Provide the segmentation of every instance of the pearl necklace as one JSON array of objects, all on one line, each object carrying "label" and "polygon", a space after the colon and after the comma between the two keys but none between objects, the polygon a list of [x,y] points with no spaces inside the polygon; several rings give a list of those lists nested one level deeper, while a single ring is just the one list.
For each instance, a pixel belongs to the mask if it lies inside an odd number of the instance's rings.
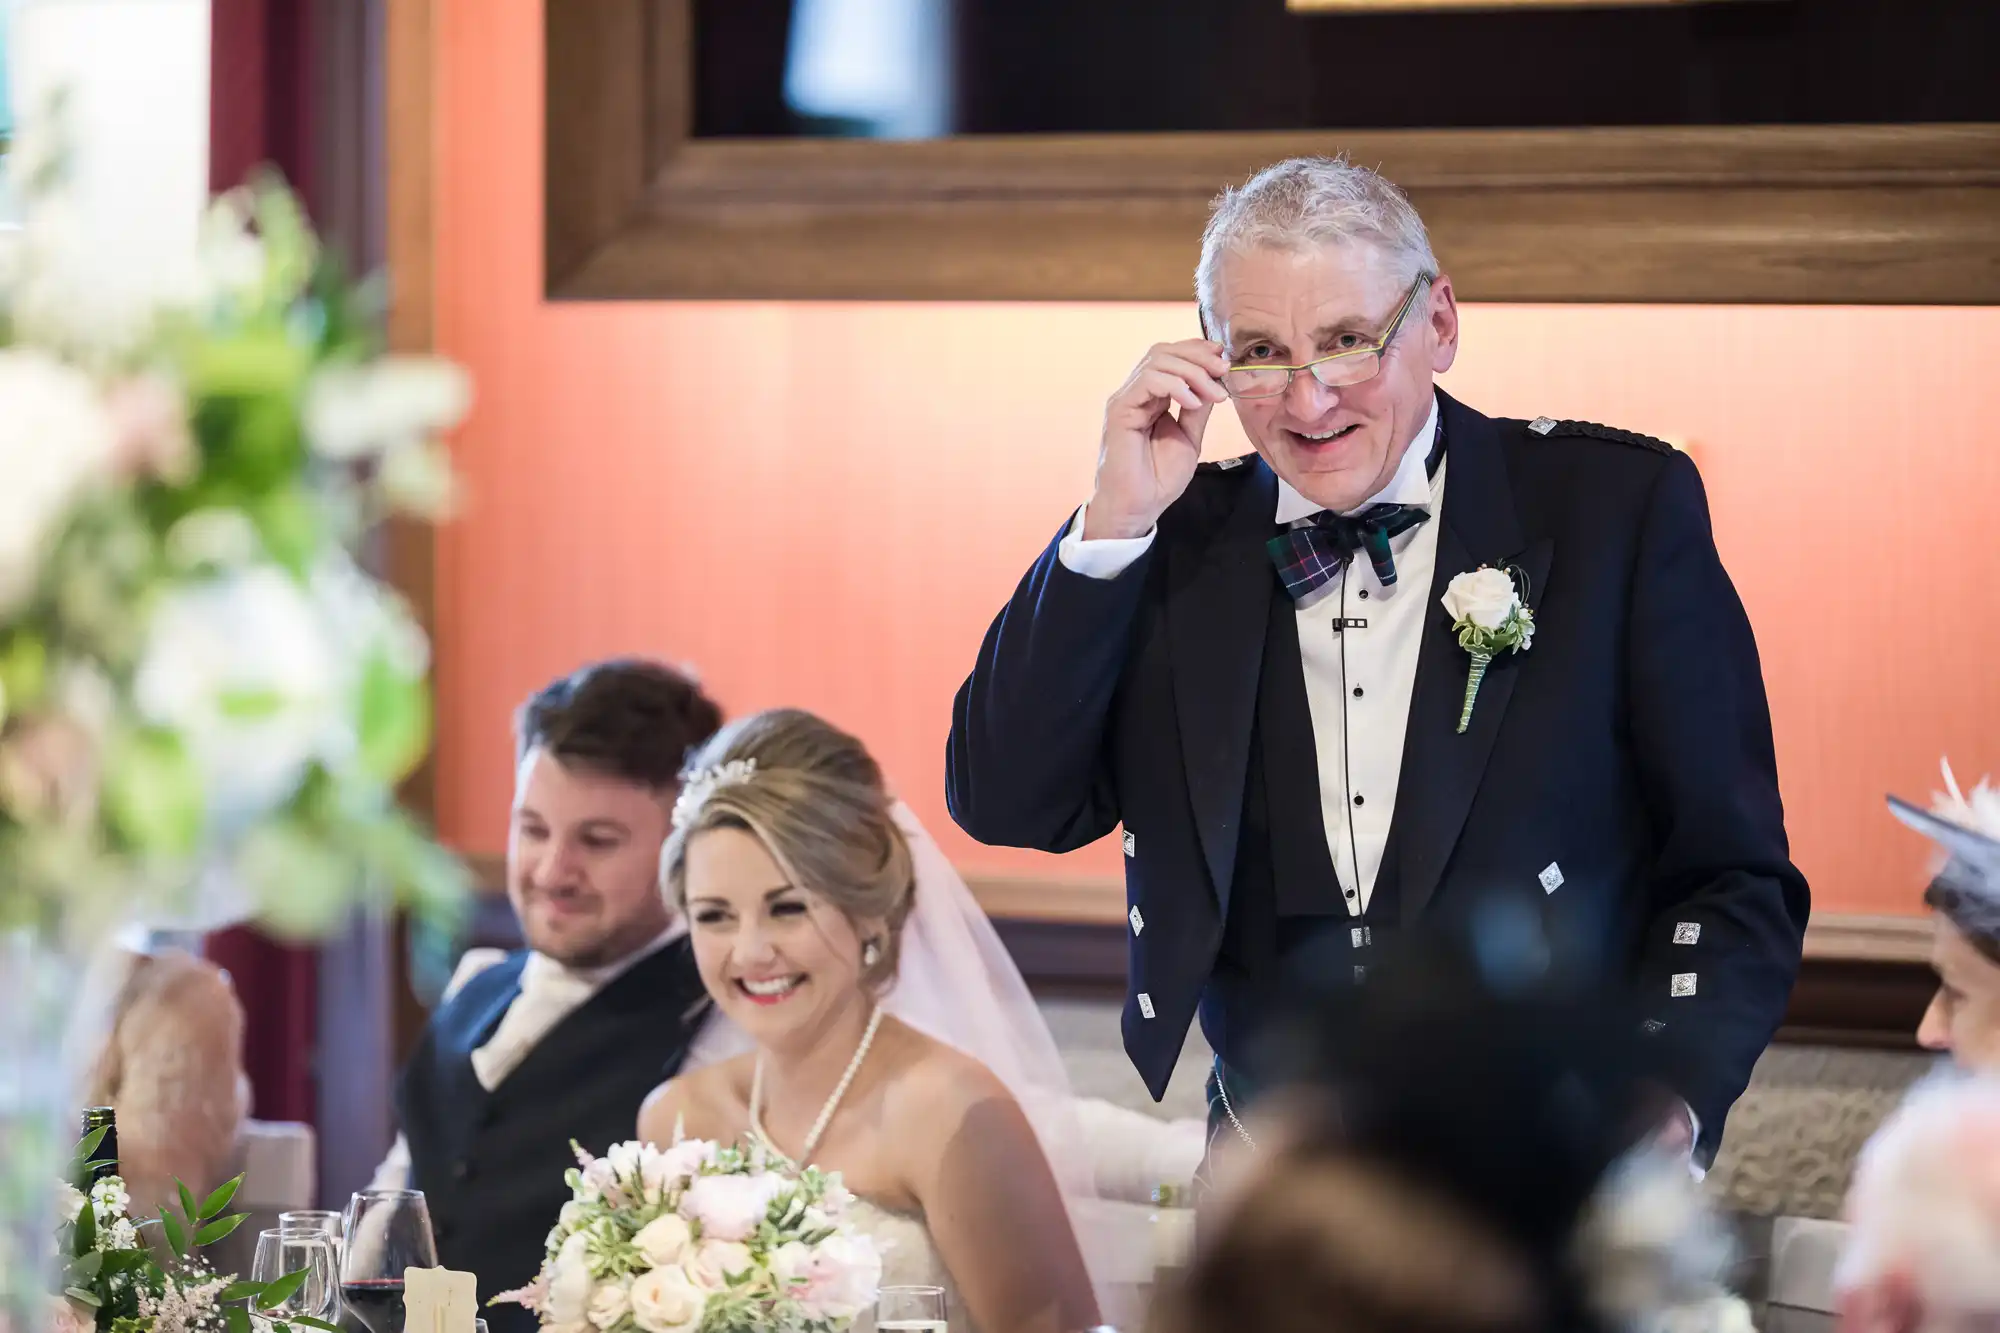
[{"label": "pearl necklace", "polygon": [[[879,1006],[872,1013],[854,1055],[809,1130],[797,1159],[801,1165],[810,1165],[810,1160],[835,1112],[861,1068],[879,1028],[883,1013]],[[759,1051],[754,1065],[748,1117],[751,1132],[774,1150],[776,1145],[761,1123],[764,1066],[764,1053]]]}]

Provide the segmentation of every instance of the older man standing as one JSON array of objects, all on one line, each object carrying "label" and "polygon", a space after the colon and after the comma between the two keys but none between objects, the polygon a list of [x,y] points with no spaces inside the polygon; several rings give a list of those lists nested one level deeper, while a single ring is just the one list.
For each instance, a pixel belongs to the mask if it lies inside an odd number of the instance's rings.
[{"label": "older man standing", "polygon": [[[1282,161],[1220,198],[1205,235],[1196,284],[1206,338],[1154,346],[1108,402],[1093,496],[1040,556],[993,624],[957,701],[948,751],[948,799],[956,820],[980,841],[1065,852],[1123,826],[1130,948],[1123,1026],[1128,1053],[1157,1099],[1197,1010],[1218,1062],[1210,1082],[1211,1126],[1241,1136],[1242,1063],[1285,972],[1361,977],[1387,936],[1511,898],[1540,917],[1548,937],[1631,979],[1651,1033],[1682,1052],[1681,1107],[1667,1126],[1705,1161],[1783,1010],[1799,961],[1809,893],[1788,854],[1764,689],[1751,627],[1715,550],[1701,481],[1690,461],[1656,439],[1582,422],[1489,419],[1433,387],[1456,356],[1459,312],[1420,217],[1393,183],[1339,159]],[[1208,414],[1230,399],[1257,455],[1198,463]]]}]

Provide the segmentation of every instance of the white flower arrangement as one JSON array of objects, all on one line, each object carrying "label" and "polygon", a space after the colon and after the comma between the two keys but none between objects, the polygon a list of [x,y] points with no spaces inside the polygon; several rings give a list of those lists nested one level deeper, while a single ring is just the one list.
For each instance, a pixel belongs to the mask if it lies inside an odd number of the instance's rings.
[{"label": "white flower arrangement", "polygon": [[[273,181],[223,196],[202,225],[195,283],[145,295],[128,320],[83,318],[101,304],[72,289],[95,280],[89,256],[72,254],[60,152],[18,161],[27,221],[0,276],[0,651],[0,933],[19,928],[85,949],[127,914],[210,924],[196,887],[229,881],[247,913],[287,935],[324,935],[360,898],[392,894],[422,910],[447,908],[461,897],[464,871],[395,806],[394,790],[423,757],[431,737],[427,642],[401,598],[358,566],[352,554],[385,517],[438,518],[451,499],[451,471],[439,439],[468,408],[467,377],[443,360],[381,354],[375,289],[347,283],[323,256],[294,198]],[[37,121],[37,142],[61,144],[60,125]]]},{"label": "white flower arrangement", "polygon": [[546,1258],[533,1283],[489,1302],[521,1304],[535,1313],[550,1333],[837,1333],[876,1301],[882,1263],[873,1243],[844,1220],[852,1197],[835,1175],[810,1167],[794,1172],[776,1156],[684,1139],[665,1151],[639,1142],[620,1143],[599,1159],[577,1147],[579,1165],[565,1175],[573,1194],[547,1238]]}]

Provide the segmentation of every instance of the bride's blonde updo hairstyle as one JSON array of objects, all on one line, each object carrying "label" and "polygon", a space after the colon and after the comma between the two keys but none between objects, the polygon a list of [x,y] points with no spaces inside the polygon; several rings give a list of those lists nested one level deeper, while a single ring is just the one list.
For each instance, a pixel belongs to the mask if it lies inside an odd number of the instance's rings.
[{"label": "bride's blonde updo hairstyle", "polygon": [[872,938],[876,956],[862,971],[862,984],[878,992],[896,977],[901,929],[914,899],[912,852],[895,820],[879,766],[860,741],[806,710],[773,708],[729,722],[690,757],[674,812],[674,827],[661,856],[661,887],[685,911],[687,845],[694,835],[715,828],[740,828],[758,837],[794,885],[831,903],[866,937],[870,923],[882,922],[885,932]]}]

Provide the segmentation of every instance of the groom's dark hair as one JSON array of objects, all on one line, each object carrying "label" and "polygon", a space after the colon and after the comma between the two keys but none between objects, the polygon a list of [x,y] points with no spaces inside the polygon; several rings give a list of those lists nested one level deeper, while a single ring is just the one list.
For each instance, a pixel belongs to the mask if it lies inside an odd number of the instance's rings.
[{"label": "groom's dark hair", "polygon": [[535,749],[543,749],[566,767],[574,767],[658,790],[674,788],[687,755],[721,728],[723,712],[690,676],[662,663],[633,657],[595,662],[542,688],[524,703],[516,714],[517,764]]}]

